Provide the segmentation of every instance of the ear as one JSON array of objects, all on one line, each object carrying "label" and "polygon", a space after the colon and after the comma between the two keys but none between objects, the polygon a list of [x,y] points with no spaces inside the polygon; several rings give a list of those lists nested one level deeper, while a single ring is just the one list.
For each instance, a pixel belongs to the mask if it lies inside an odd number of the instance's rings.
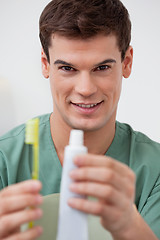
[{"label": "ear", "polygon": [[45,53],[42,47],[41,54],[41,59],[42,69],[42,73],[45,78],[49,78],[49,70],[50,64],[49,64]]},{"label": "ear", "polygon": [[124,78],[128,78],[130,76],[132,68],[133,58],[133,49],[130,45],[126,52],[125,57],[122,64],[123,76]]}]

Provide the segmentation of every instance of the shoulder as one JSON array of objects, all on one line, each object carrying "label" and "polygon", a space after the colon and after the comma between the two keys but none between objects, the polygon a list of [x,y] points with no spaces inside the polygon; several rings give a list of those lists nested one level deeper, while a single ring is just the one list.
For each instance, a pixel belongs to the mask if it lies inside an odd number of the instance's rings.
[{"label": "shoulder", "polygon": [[148,189],[152,183],[152,187],[160,176],[160,145],[159,143],[154,141],[147,136],[141,132],[136,131],[132,129],[131,125],[121,123],[117,123],[117,129],[123,140],[122,140],[124,144],[123,148],[124,152],[126,147],[127,149],[127,165],[133,169],[137,176],[137,181],[142,182],[143,182],[143,184],[148,180]]},{"label": "shoulder", "polygon": [[[0,152],[1,154],[6,153],[11,151],[13,152],[17,150],[22,148],[24,144],[25,134],[25,124],[22,124],[14,128],[7,133],[0,137]],[[40,118],[40,131],[44,128],[42,127],[49,124],[49,122],[50,114],[45,114],[45,115],[38,116],[39,120]]]},{"label": "shoulder", "polygon": [[152,174],[156,173],[158,176],[160,173],[160,143],[154,141],[147,136],[141,132],[133,130],[133,129],[130,125],[117,122],[116,124],[117,132],[117,138],[121,140],[117,141],[121,143],[121,151],[126,152],[127,159],[126,160],[127,165],[128,165],[137,172],[143,169],[143,171],[148,171]]},{"label": "shoulder", "polygon": [[[143,211],[144,207],[148,204],[150,197],[154,201],[157,191],[159,192],[160,184],[160,144],[154,141],[147,136],[141,132],[136,131],[132,129],[130,125],[117,122],[117,133],[119,140],[121,136],[121,143],[123,151],[127,151],[126,158],[126,162],[129,167],[135,172],[136,176],[136,195],[135,202],[140,212]],[[158,193],[158,200],[160,197]]]},{"label": "shoulder", "polygon": [[133,128],[129,125],[124,123],[116,122],[116,126],[118,134],[118,135],[127,140],[136,148],[143,150],[148,151],[152,149],[159,152],[160,150],[160,143],[157,142],[148,137],[147,135],[141,132],[133,130]]},{"label": "shoulder", "polygon": [[[32,153],[30,150],[30,146],[27,144],[25,144],[25,124],[23,124],[13,129],[1,137],[0,138],[0,189],[13,183],[25,180],[30,178],[31,174],[32,164]],[[50,114],[45,114],[47,115],[38,116],[39,120],[40,120],[39,133],[39,138],[40,138],[42,142],[42,146],[46,144],[46,137],[47,139],[49,132],[50,134]]]}]

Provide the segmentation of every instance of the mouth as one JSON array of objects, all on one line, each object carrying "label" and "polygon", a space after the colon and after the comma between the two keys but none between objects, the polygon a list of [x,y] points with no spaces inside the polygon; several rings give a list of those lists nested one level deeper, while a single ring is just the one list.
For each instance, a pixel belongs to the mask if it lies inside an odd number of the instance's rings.
[{"label": "mouth", "polygon": [[85,113],[92,113],[96,111],[101,105],[103,102],[104,101],[101,101],[97,103],[86,103],[88,104],[82,103],[75,103],[71,102],[71,103],[77,110],[82,112]]},{"label": "mouth", "polygon": [[77,106],[84,108],[92,108],[98,105],[99,104],[101,103],[89,104],[80,104],[72,103],[75,104]]}]

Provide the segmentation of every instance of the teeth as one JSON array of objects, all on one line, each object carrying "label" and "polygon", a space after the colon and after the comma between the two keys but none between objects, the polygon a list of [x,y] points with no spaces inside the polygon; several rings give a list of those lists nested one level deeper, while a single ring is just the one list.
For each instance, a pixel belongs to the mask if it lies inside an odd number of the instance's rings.
[{"label": "teeth", "polygon": [[76,104],[77,106],[85,108],[91,108],[97,105],[98,104],[90,104],[86,105],[82,104]]}]

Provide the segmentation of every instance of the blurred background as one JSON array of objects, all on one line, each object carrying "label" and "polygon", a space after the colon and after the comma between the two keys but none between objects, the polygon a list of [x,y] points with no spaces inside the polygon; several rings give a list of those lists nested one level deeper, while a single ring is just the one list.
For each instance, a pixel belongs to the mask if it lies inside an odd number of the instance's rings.
[{"label": "blurred background", "polygon": [[[29,118],[52,111],[52,99],[49,85],[49,81],[42,76],[40,59],[41,47],[38,34],[38,25],[39,17],[43,9],[50,0],[0,0],[0,136],[12,128],[22,123],[26,122]],[[160,66],[160,30],[159,26],[160,20],[160,0],[133,0],[121,0],[129,11],[132,23],[132,45],[134,49],[134,56],[133,69],[130,78],[123,80],[123,88],[118,110],[117,119],[119,121],[128,123],[136,130],[143,132],[156,141],[160,141],[160,112],[159,110],[160,96],[159,92],[160,88],[160,78],[159,74]]]}]

